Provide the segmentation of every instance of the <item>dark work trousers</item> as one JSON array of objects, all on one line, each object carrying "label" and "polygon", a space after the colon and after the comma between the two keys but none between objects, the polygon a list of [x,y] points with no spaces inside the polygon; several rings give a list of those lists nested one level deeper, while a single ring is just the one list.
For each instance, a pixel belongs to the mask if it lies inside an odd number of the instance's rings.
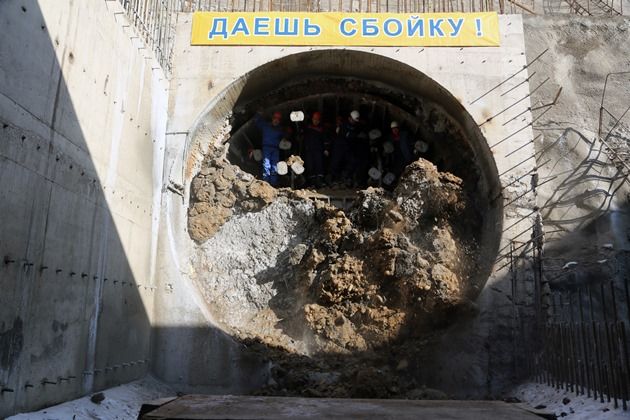
[{"label": "dark work trousers", "polygon": [[336,181],[342,179],[346,176],[346,172],[348,153],[348,143],[346,139],[338,135],[332,142],[332,152],[330,170],[331,180]]},{"label": "dark work trousers", "polygon": [[310,126],[304,131],[304,138],[305,162],[307,175],[309,178],[313,177],[324,176],[324,149],[325,135],[323,128]]}]

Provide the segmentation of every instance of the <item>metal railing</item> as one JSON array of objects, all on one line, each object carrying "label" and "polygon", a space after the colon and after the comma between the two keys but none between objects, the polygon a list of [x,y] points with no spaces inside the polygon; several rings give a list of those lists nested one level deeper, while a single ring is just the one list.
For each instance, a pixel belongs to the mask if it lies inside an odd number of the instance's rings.
[{"label": "metal railing", "polygon": [[124,9],[131,24],[136,28],[138,35],[145,43],[148,47],[152,49],[158,61],[167,75],[171,72],[171,58],[174,45],[175,29],[177,12],[181,10],[182,4],[182,0],[118,0]]},{"label": "metal railing", "polygon": [[298,0],[292,1],[280,0],[182,0],[182,11],[188,12],[197,10],[212,11],[222,11],[226,12],[237,11],[257,12],[263,11],[308,12],[356,12],[379,13],[415,13],[468,11],[477,12],[499,10],[504,6],[504,0],[486,0]]},{"label": "metal railing", "polygon": [[187,12],[197,11],[246,12],[282,11],[291,12],[356,12],[379,13],[419,13],[442,12],[477,12],[494,11],[507,14],[523,13],[534,14],[564,13],[586,15],[607,15],[614,16],[623,14],[623,0],[547,0],[542,4],[533,0],[180,0],[180,11]]},{"label": "metal railing", "polygon": [[531,374],[540,382],[579,395],[586,395],[602,402],[613,400],[615,408],[621,406],[627,411],[630,398],[630,333],[628,316],[630,305],[630,296],[627,277],[622,288],[612,282],[605,284],[601,282],[571,290],[556,291],[551,294],[551,314],[542,331],[542,351],[534,355]]},{"label": "metal railing", "polygon": [[[511,246],[509,254],[511,281],[511,298],[514,314],[513,330],[514,338],[514,371],[517,378],[530,379],[565,392],[587,397],[602,402],[612,402],[615,408],[620,407],[627,411],[630,400],[630,279],[623,267],[615,275],[602,275],[578,282],[573,268],[579,262],[570,262],[559,268],[548,267],[543,261],[559,259],[544,256],[534,237],[538,232],[533,229],[530,249],[522,252]],[[621,256],[612,261],[607,259],[580,262],[582,266],[609,264],[610,268],[624,265],[626,256]],[[535,275],[518,278],[517,273],[520,266],[532,268]]]},{"label": "metal railing", "polygon": [[463,0],[126,0],[118,0],[124,9],[130,22],[137,29],[139,37],[152,49],[166,74],[170,74],[174,42],[177,12],[211,11],[232,12],[242,11],[249,12],[283,11],[288,12],[327,12],[414,13],[445,12],[471,12],[496,11],[500,13],[533,13],[534,0]]},{"label": "metal railing", "polygon": [[540,11],[540,4],[533,0],[118,0],[125,10],[130,21],[138,31],[140,38],[152,49],[166,74],[170,74],[172,53],[174,45],[176,18],[178,12],[210,11],[233,12],[262,12],[271,11],[300,12],[355,12],[378,13],[420,13],[443,12],[482,12],[495,11],[502,14],[516,14],[520,13],[531,14],[566,13],[585,15],[623,15],[622,0],[547,0]]}]

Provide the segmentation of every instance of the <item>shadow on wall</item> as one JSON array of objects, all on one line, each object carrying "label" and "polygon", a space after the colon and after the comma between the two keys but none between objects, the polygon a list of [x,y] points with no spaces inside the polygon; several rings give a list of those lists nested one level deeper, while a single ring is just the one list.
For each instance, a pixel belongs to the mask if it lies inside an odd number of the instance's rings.
[{"label": "shadow on wall", "polygon": [[154,327],[152,335],[152,339],[155,344],[152,362],[152,372],[178,392],[195,393],[246,395],[266,384],[269,378],[270,362],[258,352],[254,351],[244,344],[237,341],[221,329],[208,325],[194,327],[181,325],[168,327]]},{"label": "shadow on wall", "polygon": [[[129,125],[129,111],[123,116],[123,100],[117,103],[111,89],[117,75],[101,74],[94,59],[80,38],[101,41],[96,30],[86,34],[77,29],[94,19],[86,5],[61,5],[53,1],[9,0],[0,4],[0,229],[0,417],[50,405],[141,377],[147,372],[150,347],[150,322],[141,297],[152,299],[153,288],[148,287],[148,258],[131,263],[127,256],[138,220],[122,221],[124,205],[116,205],[117,216],[104,196],[104,188],[111,190],[110,204],[116,199],[136,208],[135,198],[118,188],[116,159],[121,138],[115,134],[108,138],[112,124]],[[93,114],[74,108],[73,99],[80,96],[92,98]],[[100,154],[100,174],[92,151]],[[72,89],[68,88],[67,77],[72,77]],[[150,208],[143,217],[150,221]],[[99,49],[98,54],[109,53],[108,49]]]},{"label": "shadow on wall", "polygon": [[[585,308],[584,317],[595,320],[611,319],[619,313],[622,319],[628,319],[628,275],[630,264],[630,197],[628,193],[628,171],[624,166],[613,162],[603,143],[596,139],[593,133],[586,134],[573,128],[572,124],[549,122],[538,128],[545,135],[554,134],[554,140],[544,144],[537,154],[539,164],[547,175],[538,182],[541,211],[545,228],[545,247],[541,258],[543,277],[543,306],[547,322],[557,322],[559,316],[566,317],[565,321],[577,314],[578,301]],[[611,294],[617,295],[617,305],[611,304]],[[543,344],[546,337],[538,337]]]},{"label": "shadow on wall", "polygon": [[630,264],[630,202],[626,201],[622,206],[604,211],[597,217],[585,223],[578,229],[569,233],[561,239],[553,241],[545,248],[544,261],[546,278],[552,291],[557,290],[573,290],[584,287],[597,286],[613,281],[620,291],[620,296],[625,293],[625,283],[628,279],[628,275]]},{"label": "shadow on wall", "polygon": [[[602,143],[596,140],[590,140],[580,132],[572,128],[565,128],[555,140],[545,145],[536,155],[539,166],[544,167],[548,177],[539,179],[537,187],[542,198],[540,208],[549,240],[563,234],[584,228],[590,223],[610,212],[617,194],[623,187],[629,176],[625,168],[612,166]],[[553,183],[555,188],[548,192],[539,190],[548,182]],[[552,161],[552,153],[558,153],[558,149],[562,151],[563,158]],[[537,130],[544,131],[544,127]]]}]

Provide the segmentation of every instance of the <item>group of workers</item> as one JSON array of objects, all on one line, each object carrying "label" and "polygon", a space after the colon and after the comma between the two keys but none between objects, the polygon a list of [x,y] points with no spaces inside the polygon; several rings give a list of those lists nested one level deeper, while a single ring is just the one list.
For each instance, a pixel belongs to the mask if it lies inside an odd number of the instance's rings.
[{"label": "group of workers", "polygon": [[389,134],[383,136],[379,129],[371,129],[361,120],[359,111],[353,110],[346,119],[337,116],[335,125],[323,123],[321,112],[313,112],[308,119],[301,124],[296,124],[297,130],[284,126],[282,113],[274,112],[269,122],[258,112],[255,122],[262,134],[262,178],[274,186],[279,184],[278,163],[292,155],[299,155],[303,158],[307,185],[317,188],[340,185],[357,188],[375,184],[389,186],[398,178],[406,166],[414,160],[416,155],[426,152],[426,144],[422,142],[411,143],[408,131],[400,128],[398,121],[391,121]]}]

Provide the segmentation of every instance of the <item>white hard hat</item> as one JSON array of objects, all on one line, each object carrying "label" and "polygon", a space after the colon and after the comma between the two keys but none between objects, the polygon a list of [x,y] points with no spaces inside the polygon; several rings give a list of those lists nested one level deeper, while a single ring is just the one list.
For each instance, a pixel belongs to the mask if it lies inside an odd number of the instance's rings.
[{"label": "white hard hat", "polygon": [[399,125],[397,121],[392,121],[390,125],[390,128],[394,128],[399,127]]},{"label": "white hard hat", "polygon": [[291,142],[286,139],[283,138],[280,142],[279,144],[279,148],[282,150],[290,150],[292,145]]},{"label": "white hard hat", "polygon": [[286,163],[287,162],[281,161],[277,163],[276,170],[279,175],[286,175],[288,172],[288,167]]},{"label": "white hard hat", "polygon": [[387,185],[391,185],[395,181],[396,177],[392,172],[388,172],[384,177],[383,179],[383,183]]},{"label": "white hard hat", "polygon": [[394,146],[392,142],[388,141],[384,143],[383,144],[383,150],[385,154],[390,154],[394,152]]},{"label": "white hard hat", "polygon": [[372,129],[369,133],[368,135],[370,140],[375,140],[381,137],[382,134],[380,130],[376,129]]},{"label": "white hard hat", "polygon": [[355,110],[354,110],[350,113],[350,117],[355,121],[358,121],[360,117],[360,115],[359,111]]},{"label": "white hard hat", "polygon": [[263,156],[263,154],[261,150],[259,149],[254,149],[252,155],[253,153],[253,158],[256,162],[260,162],[262,160]]},{"label": "white hard hat", "polygon": [[425,153],[428,149],[429,145],[425,142],[420,140],[415,142],[414,148],[415,150],[421,153]]},{"label": "white hard hat", "polygon": [[382,174],[381,173],[377,168],[373,167],[371,167],[368,172],[368,175],[374,180],[379,180]]},{"label": "white hard hat", "polygon": [[290,120],[293,122],[300,122],[304,120],[304,113],[301,111],[294,111],[290,113]]},{"label": "white hard hat", "polygon": [[301,175],[303,172],[304,174],[304,166],[299,162],[295,162],[291,164],[291,170],[297,175]]}]

